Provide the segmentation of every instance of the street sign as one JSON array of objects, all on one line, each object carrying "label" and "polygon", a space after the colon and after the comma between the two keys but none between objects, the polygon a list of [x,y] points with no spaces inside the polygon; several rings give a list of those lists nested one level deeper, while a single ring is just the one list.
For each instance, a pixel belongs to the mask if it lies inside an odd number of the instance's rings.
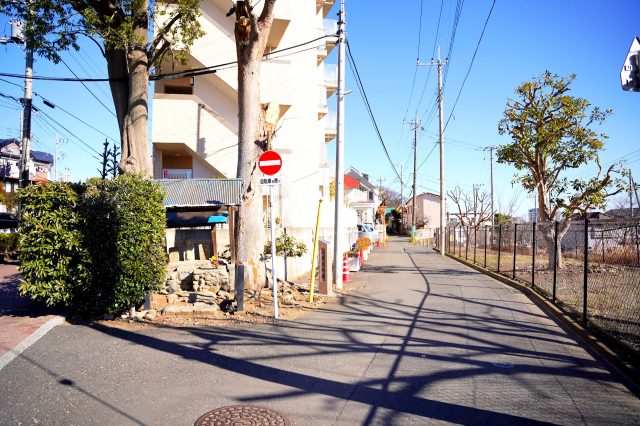
[{"label": "street sign", "polygon": [[278,185],[282,184],[282,179],[279,177],[263,177],[265,178],[260,178],[260,185]]},{"label": "street sign", "polygon": [[282,166],[282,160],[280,156],[277,152],[273,151],[266,151],[259,157],[258,162],[258,166],[261,172],[269,176],[277,174],[280,170]]},{"label": "street sign", "polygon": [[622,89],[626,91],[640,91],[640,76],[639,72],[640,44],[640,37],[635,37],[632,43],[628,54],[624,63],[620,74]]}]

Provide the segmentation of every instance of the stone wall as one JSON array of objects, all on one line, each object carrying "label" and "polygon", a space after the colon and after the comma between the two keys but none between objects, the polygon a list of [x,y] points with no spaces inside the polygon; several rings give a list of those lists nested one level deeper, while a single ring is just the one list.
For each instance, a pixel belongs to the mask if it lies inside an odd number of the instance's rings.
[{"label": "stone wall", "polygon": [[210,261],[194,261],[188,262],[171,263],[167,267],[166,279],[162,288],[158,293],[152,294],[147,309],[160,310],[165,313],[171,313],[205,311],[219,311],[222,305],[228,304],[235,299],[235,293],[232,289],[228,272],[225,266],[212,265]]}]

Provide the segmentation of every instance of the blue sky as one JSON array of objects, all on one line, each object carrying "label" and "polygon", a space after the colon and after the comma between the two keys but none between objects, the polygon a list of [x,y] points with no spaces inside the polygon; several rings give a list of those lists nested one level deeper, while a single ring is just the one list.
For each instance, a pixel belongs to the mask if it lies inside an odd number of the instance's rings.
[{"label": "blue sky", "polygon": [[[489,191],[489,159],[484,147],[507,143],[508,139],[498,135],[497,125],[508,99],[519,84],[549,70],[560,75],[577,74],[572,95],[587,98],[593,105],[613,109],[614,114],[600,129],[610,137],[601,158],[604,164],[624,158],[640,182],[640,144],[638,140],[640,93],[622,92],[618,75],[633,37],[640,36],[640,3],[636,0],[601,1],[497,0],[472,68],[445,134],[447,189],[459,184],[465,191],[480,183]],[[429,67],[416,67],[416,58],[425,63],[431,60],[434,46],[440,45],[442,58],[447,57],[457,1],[445,0],[439,16],[441,0],[409,0],[402,2],[370,2],[347,0],[347,36],[371,106],[390,156],[398,171],[402,163],[404,182],[411,183],[413,133],[404,120],[413,120],[417,112],[425,130],[419,133],[417,191],[438,192],[439,163],[437,146],[427,158],[437,139],[437,117],[430,120],[436,86],[436,70]],[[57,108],[49,110],[36,95],[33,103],[42,110],[34,119],[34,148],[54,153],[56,132],[67,141],[58,147],[65,155],[60,161],[60,173],[68,168],[74,179],[83,179],[97,174],[98,156],[106,136],[117,140],[117,127],[107,83],[86,83],[105,108],[80,83],[34,81],[34,91],[97,129],[91,128]],[[400,185],[377,139],[352,75],[347,65],[347,88],[354,92],[346,98],[345,145],[345,164],[370,175],[372,180],[399,191]],[[449,65],[444,97],[444,115],[447,120],[468,68],[493,0],[468,0],[463,3]],[[105,63],[94,45],[85,43],[81,52],[63,54],[64,61],[81,77],[105,77]],[[520,188],[511,184],[515,169],[498,163],[494,166],[496,202],[505,205]],[[0,138],[18,135],[20,109],[14,101],[0,97]],[[24,54],[16,45],[0,46],[1,72],[24,73]],[[64,64],[55,65],[36,57],[35,75],[73,77]],[[23,96],[19,87],[0,80],[0,93],[18,98]],[[533,207],[533,200],[520,193],[519,215]],[[10,29],[4,17],[0,17],[0,30],[9,35]],[[578,172],[586,176],[594,170],[591,165]],[[334,156],[335,143],[328,144],[330,158]],[[0,77],[21,86],[22,80]],[[440,31],[436,39],[436,26],[440,15]],[[337,4],[328,18],[335,18]],[[328,62],[336,62],[335,50]],[[416,78],[413,95],[411,89],[415,73]],[[424,86],[424,98],[417,104]]]},{"label": "blue sky", "polygon": [[[640,181],[640,146],[638,134],[640,94],[621,91],[619,73],[634,36],[640,36],[640,2],[633,0],[609,2],[601,1],[546,1],[497,0],[472,68],[445,134],[445,169],[447,188],[457,185],[468,191],[477,183],[489,190],[489,155],[478,148],[508,143],[508,138],[498,135],[497,124],[508,100],[518,85],[548,70],[561,75],[577,74],[572,94],[589,100],[593,105],[613,109],[614,115],[599,129],[610,137],[601,156],[603,164],[626,157],[636,179]],[[383,7],[372,7],[370,2],[347,1],[347,32],[352,51],[369,100],[389,153],[397,168],[403,163],[404,180],[410,184],[409,172],[412,168],[412,130],[402,121],[414,119],[416,110],[427,130],[419,135],[418,164],[424,163],[417,173],[418,191],[438,192],[439,165],[438,148],[424,161],[437,139],[438,119],[426,120],[436,86],[436,72],[432,69],[422,105],[418,108],[418,100],[429,71],[429,67],[418,67],[415,94],[410,96],[421,31],[419,60],[424,63],[431,61],[434,44],[440,44],[443,60],[449,48],[456,2],[444,0],[438,41],[435,37],[441,1],[437,0],[411,0],[397,5],[388,3]],[[352,76],[348,74],[347,87],[355,92],[346,98],[345,162],[371,175],[372,179],[399,190],[399,185],[373,130]],[[447,120],[468,68],[493,0],[466,0],[459,18],[444,96],[444,116]],[[511,184],[515,169],[498,163],[494,168],[496,200],[505,205],[520,188]],[[519,213],[533,207],[533,200],[521,193]],[[587,176],[592,166],[580,171]],[[420,11],[422,3],[422,27],[420,31]]]}]

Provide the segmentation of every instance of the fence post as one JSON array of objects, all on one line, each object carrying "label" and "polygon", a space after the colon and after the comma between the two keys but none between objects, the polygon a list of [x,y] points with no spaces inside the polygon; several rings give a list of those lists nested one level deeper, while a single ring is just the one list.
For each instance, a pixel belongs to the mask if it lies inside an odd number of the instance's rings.
[{"label": "fence post", "polygon": [[604,265],[605,261],[605,253],[604,236],[604,226],[601,232],[601,237],[602,255],[602,262]]},{"label": "fence post", "polygon": [[552,296],[552,300],[555,304],[556,300],[557,278],[558,249],[558,228],[559,222],[554,220],[554,248],[553,271],[553,279]]},{"label": "fence post", "polygon": [[636,225],[636,260],[638,261],[638,265],[640,265],[640,243],[638,240],[638,225]]},{"label": "fence post", "polygon": [[456,245],[457,247],[456,240],[456,230],[457,224],[456,224],[453,229],[453,254],[456,255]]},{"label": "fence post", "polygon": [[469,239],[469,228],[467,225],[466,232],[465,250],[465,260],[468,260]]},{"label": "fence post", "polygon": [[461,259],[462,258],[461,253],[462,244],[463,226],[461,222],[459,234],[458,254],[458,255]]},{"label": "fence post", "polygon": [[537,248],[536,239],[536,222],[533,222],[532,245],[532,268],[531,287],[534,288],[535,286],[535,275],[536,253]]},{"label": "fence post", "polygon": [[484,242],[484,266],[486,269],[487,265],[487,233],[488,225],[485,225]]},{"label": "fence post", "polygon": [[[474,246],[473,259],[474,265],[476,262],[476,258],[477,240],[477,226],[478,225],[474,226]],[[636,226],[636,230],[637,232],[637,228]],[[637,237],[636,240],[637,242]]]},{"label": "fence post", "polygon": [[584,267],[583,276],[583,322],[586,323],[587,319],[588,285],[588,268],[589,264],[588,257],[588,227],[589,221],[585,214],[584,233],[584,252],[583,269]]},{"label": "fence post", "polygon": [[445,227],[446,241],[444,242],[445,246],[445,253],[449,253],[450,251],[450,227]]},{"label": "fence post", "polygon": [[498,252],[498,257],[497,268],[497,272],[500,273],[501,252],[501,244],[502,228],[502,224],[499,225]]},{"label": "fence post", "polygon": [[514,223],[514,240],[513,249],[514,247],[513,256],[513,266],[512,279],[515,279],[516,271],[516,260],[517,240],[517,223]]}]

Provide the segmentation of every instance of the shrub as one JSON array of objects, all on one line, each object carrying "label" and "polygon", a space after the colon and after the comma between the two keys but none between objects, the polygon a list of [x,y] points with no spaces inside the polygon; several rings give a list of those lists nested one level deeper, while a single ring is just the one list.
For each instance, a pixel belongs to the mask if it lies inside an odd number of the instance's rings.
[{"label": "shrub", "polygon": [[83,298],[92,301],[85,305],[93,308],[91,313],[118,313],[141,302],[148,292],[159,288],[164,277],[166,261],[164,243],[166,218],[163,203],[164,194],[157,184],[134,175],[122,175],[111,181],[93,181],[88,184],[82,207],[82,214],[85,224],[84,231],[86,247],[91,256],[93,281],[90,294],[85,294]]},{"label": "shrub", "polygon": [[35,300],[42,300],[48,305],[71,306],[74,311],[84,314],[118,313],[141,302],[148,291],[159,288],[165,273],[165,255],[164,246],[165,214],[162,189],[156,184],[138,176],[124,175],[112,181],[92,180],[84,185],[72,185],[64,183],[49,183],[30,186],[19,195],[22,206],[22,221],[20,229],[20,257],[23,280],[19,287],[21,295],[28,295]]},{"label": "shrub", "polygon": [[[293,236],[286,234],[280,234],[276,239],[276,253],[278,256],[291,257],[301,257],[307,252],[307,248],[304,242],[297,241]],[[271,255],[271,241],[267,240],[264,247],[264,255]]]},{"label": "shrub", "polygon": [[66,306],[71,304],[73,295],[88,282],[88,258],[81,242],[80,222],[77,209],[79,199],[77,187],[64,183],[49,182],[30,186],[17,192],[21,206],[21,225],[19,229],[19,242],[21,249],[19,253],[20,267],[22,278],[18,290],[22,296],[28,295],[35,301],[42,302],[48,306]]},{"label": "shrub", "polygon": [[12,233],[0,234],[0,253],[6,254],[16,252],[19,246],[18,241],[19,243],[18,232],[14,232]]}]

